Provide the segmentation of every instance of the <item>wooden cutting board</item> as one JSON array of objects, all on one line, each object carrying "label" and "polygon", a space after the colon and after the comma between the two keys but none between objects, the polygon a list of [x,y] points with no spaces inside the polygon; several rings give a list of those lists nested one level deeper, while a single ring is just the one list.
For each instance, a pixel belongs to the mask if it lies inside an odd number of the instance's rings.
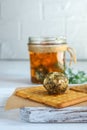
[{"label": "wooden cutting board", "polygon": [[[30,122],[41,123],[45,122],[46,123],[50,122],[51,123],[57,123],[62,122],[60,123],[71,122],[80,122],[78,123],[83,122],[81,123],[86,122],[87,122],[87,101],[71,106],[64,108],[59,109],[57,108],[49,107],[44,104],[38,103],[31,100],[22,98],[15,95],[15,91],[9,98],[6,104],[5,108],[8,109],[13,109],[20,108],[20,115],[21,119],[30,123]],[[17,90],[16,88],[16,91],[20,89],[22,88],[18,88]],[[86,86],[87,88],[87,85]]]},{"label": "wooden cutting board", "polygon": [[[58,104],[56,104],[58,108],[69,106],[71,98],[72,99],[73,99],[74,103],[76,103],[75,101],[76,99],[78,102],[80,104],[78,104],[71,106],[70,106],[66,108],[59,109],[45,106],[46,105],[42,106],[41,105],[37,103],[38,104],[37,106],[25,107],[20,109],[20,111],[21,119],[26,121],[29,122],[35,122],[40,123],[38,122],[43,122],[48,123],[46,122],[55,123],[63,122],[61,123],[70,122],[78,122],[80,123],[87,122],[87,99],[86,102],[84,102],[80,103],[79,102],[78,97],[78,93],[79,93],[81,97],[80,98],[85,96],[85,98],[86,100],[87,96],[87,94],[85,93],[82,94],[78,92],[76,90],[75,97],[76,95],[77,99],[76,98],[72,98],[73,95],[72,90],[71,93],[69,95],[71,94],[71,96],[70,100],[65,97],[64,96],[64,100],[66,98],[68,103],[68,105],[67,104],[67,103],[62,102],[63,104],[58,106]],[[36,93],[37,96],[33,98],[32,98],[32,94],[30,94],[31,99],[35,99],[36,98],[35,102],[36,101],[38,101],[38,98],[37,98],[40,94],[40,87],[39,90],[39,95],[37,95],[38,94],[37,91],[35,91],[33,91],[37,89],[38,90],[38,88],[33,89],[32,87],[31,91],[28,92],[27,90],[28,94],[32,91],[32,92]],[[24,94],[24,91],[20,91],[25,95],[21,95],[24,96],[26,99],[26,91]],[[51,101],[53,97],[52,97],[50,101],[49,102]],[[42,87],[41,90],[43,89]],[[77,93],[77,97],[76,94],[76,93]],[[43,101],[42,99],[41,102]],[[54,103],[55,105],[55,100]],[[86,94],[86,95],[83,95],[85,94]],[[47,99],[49,99],[48,97]],[[45,99],[44,101],[46,101]],[[72,102],[70,103],[72,104]],[[41,100],[41,97],[40,98]]]}]

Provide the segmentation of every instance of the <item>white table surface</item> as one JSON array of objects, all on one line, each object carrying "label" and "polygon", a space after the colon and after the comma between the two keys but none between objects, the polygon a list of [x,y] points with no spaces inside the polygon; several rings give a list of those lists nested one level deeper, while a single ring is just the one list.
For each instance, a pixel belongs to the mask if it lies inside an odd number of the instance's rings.
[{"label": "white table surface", "polygon": [[[66,130],[68,129],[72,130],[74,129],[83,130],[81,129],[86,130],[87,128],[87,124],[85,123],[72,123],[74,124],[68,123],[52,123],[54,124],[48,123],[44,123],[40,124],[30,123],[25,122],[20,119],[19,109],[7,111],[4,110],[4,107],[7,99],[17,87],[24,87],[28,86],[35,85],[30,82],[30,78],[29,63],[28,61],[0,61],[0,130],[20,130],[18,129],[25,130],[39,130],[37,129],[44,130],[49,130],[47,129],[54,130],[59,130],[57,129],[64,130],[62,129]],[[76,70],[86,70],[87,73],[87,62],[77,62],[77,64],[72,67]]]}]

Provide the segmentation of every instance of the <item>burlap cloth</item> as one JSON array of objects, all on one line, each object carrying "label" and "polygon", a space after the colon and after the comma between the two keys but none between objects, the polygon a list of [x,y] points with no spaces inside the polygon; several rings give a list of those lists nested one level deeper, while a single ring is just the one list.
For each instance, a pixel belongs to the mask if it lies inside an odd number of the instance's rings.
[{"label": "burlap cloth", "polygon": [[[44,104],[38,103],[31,100],[22,98],[15,95],[15,92],[20,89],[24,89],[22,88],[17,88],[13,93],[7,100],[5,107],[5,110],[15,109],[19,108],[28,107],[46,107]],[[87,101],[85,102],[83,102],[73,106],[74,107],[87,107]],[[27,88],[26,86],[25,88]],[[84,86],[84,85],[83,84],[83,86]],[[86,86],[87,86],[87,85],[86,84]]]}]

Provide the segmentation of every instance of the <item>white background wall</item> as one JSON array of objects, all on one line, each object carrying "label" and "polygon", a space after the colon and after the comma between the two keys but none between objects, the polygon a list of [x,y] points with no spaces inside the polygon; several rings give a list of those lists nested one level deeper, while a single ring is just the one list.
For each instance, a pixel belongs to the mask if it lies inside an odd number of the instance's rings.
[{"label": "white background wall", "polygon": [[87,59],[87,0],[0,0],[0,59],[28,59],[27,44],[29,35],[30,36],[64,36],[66,37],[69,44],[76,49],[77,53],[77,58],[80,59]]}]

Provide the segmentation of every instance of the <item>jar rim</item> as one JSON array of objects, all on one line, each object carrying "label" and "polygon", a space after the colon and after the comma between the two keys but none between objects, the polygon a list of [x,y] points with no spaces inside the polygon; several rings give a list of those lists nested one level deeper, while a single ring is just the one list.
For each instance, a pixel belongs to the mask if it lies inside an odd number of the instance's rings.
[{"label": "jar rim", "polygon": [[65,37],[29,37],[28,44],[28,45],[31,44],[47,44],[45,43],[50,44],[67,44]]}]

